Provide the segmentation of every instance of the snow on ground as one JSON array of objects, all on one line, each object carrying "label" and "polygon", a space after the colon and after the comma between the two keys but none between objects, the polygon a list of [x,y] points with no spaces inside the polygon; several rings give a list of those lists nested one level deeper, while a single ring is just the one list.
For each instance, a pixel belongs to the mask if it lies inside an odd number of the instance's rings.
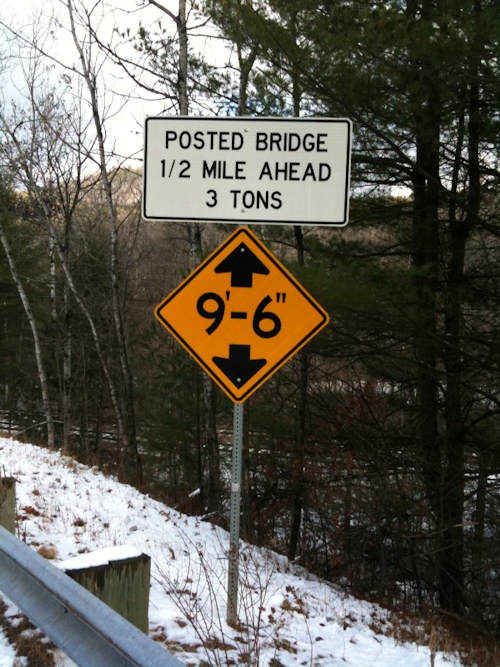
[{"label": "snow on ground", "polygon": [[[0,437],[0,468],[17,479],[18,536],[36,549],[43,547],[60,561],[99,549],[124,546],[149,554],[152,560],[152,576],[150,602],[150,636],[163,644],[186,664],[247,664],[273,667],[301,665],[337,667],[402,667],[427,667],[431,663],[430,648],[410,643],[398,643],[390,635],[389,613],[379,606],[353,598],[300,569],[291,567],[286,557],[242,543],[240,567],[239,616],[241,626],[237,631],[225,624],[228,533],[197,518],[184,515],[99,472],[55,452]],[[435,667],[457,667],[462,663],[455,657],[439,653],[435,657]],[[0,665],[12,665],[12,655],[3,646],[0,634]]]},{"label": "snow on ground", "polygon": [[0,667],[11,667],[13,664],[15,656],[15,652],[13,648],[9,644],[3,632],[0,629]]}]

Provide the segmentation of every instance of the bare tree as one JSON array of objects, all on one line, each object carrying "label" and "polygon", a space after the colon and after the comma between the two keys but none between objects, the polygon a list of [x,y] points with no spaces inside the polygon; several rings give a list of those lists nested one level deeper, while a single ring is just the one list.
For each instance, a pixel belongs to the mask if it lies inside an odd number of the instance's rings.
[{"label": "bare tree", "polygon": [[52,415],[48,380],[44,362],[38,324],[22,280],[17,268],[15,260],[11,252],[9,241],[4,229],[3,214],[0,214],[0,239],[8,264],[10,272],[20,298],[29,323],[33,339],[36,361],[42,397],[42,401],[46,420],[47,434],[47,444],[52,450],[55,446],[55,442],[54,423]]},{"label": "bare tree", "polygon": [[[88,10],[81,3],[77,5],[71,0],[64,3],[68,12],[72,38],[77,51],[81,69],[79,73],[82,77],[87,89],[97,142],[99,172],[107,209],[110,237],[110,273],[113,319],[121,372],[121,437],[125,452],[124,463],[127,477],[140,481],[141,477],[141,468],[137,445],[134,388],[134,383],[130,364],[128,344],[122,301],[120,291],[120,278],[118,224],[111,177],[108,171],[109,167],[106,154],[104,122],[105,118],[100,108],[98,83],[99,67],[94,58],[93,49],[95,45],[91,23],[92,9]],[[78,28],[85,30],[83,39],[79,34]]]},{"label": "bare tree", "polygon": [[[190,72],[188,13],[186,0],[179,0],[177,15],[165,5],[155,0],[143,0],[141,7],[153,7],[160,11],[174,24],[177,41],[160,42],[159,47],[153,48],[148,36],[144,30],[140,33],[143,44],[141,48],[146,57],[140,62],[120,57],[114,46],[98,41],[102,49],[142,88],[156,95],[163,95],[178,111],[181,116],[188,116],[190,112],[190,97],[195,89],[203,86],[201,79]],[[219,503],[220,479],[220,465],[216,421],[216,397],[214,384],[210,378],[203,373],[202,380],[202,389],[204,410],[203,437],[208,459],[208,488],[207,499],[209,512],[216,511]],[[200,263],[202,256],[201,230],[198,223],[187,224],[187,232],[190,256],[190,265],[192,270]],[[171,48],[172,54],[160,52]]]},{"label": "bare tree", "polygon": [[[71,336],[69,323],[70,293],[87,321],[114,409],[120,442],[125,442],[125,430],[122,405],[119,400],[119,393],[104,353],[100,334],[90,308],[76,284],[70,266],[70,242],[75,213],[83,198],[94,189],[98,179],[84,175],[85,169],[89,170],[95,162],[94,152],[95,134],[90,131],[92,120],[84,117],[82,88],[77,80],[75,95],[69,95],[70,103],[66,106],[65,95],[44,78],[44,65],[51,60],[44,47],[43,41],[35,28],[30,38],[15,35],[27,51],[27,57],[22,59],[27,92],[25,109],[14,105],[9,116],[3,109],[0,113],[0,122],[3,139],[1,149],[3,161],[28,194],[33,210],[47,229],[51,260],[50,297],[53,317],[57,317],[57,301],[55,275],[55,257],[59,263],[64,277],[62,305],[63,357],[62,388],[63,448],[67,449],[71,426],[70,403],[71,369]],[[62,82],[66,85],[72,84],[73,69],[65,68],[62,75]]]}]

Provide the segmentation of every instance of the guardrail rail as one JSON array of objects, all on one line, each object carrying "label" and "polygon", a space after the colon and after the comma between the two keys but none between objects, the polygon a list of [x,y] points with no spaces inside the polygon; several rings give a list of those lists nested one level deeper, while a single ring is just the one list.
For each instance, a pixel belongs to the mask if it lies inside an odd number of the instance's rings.
[{"label": "guardrail rail", "polygon": [[0,590],[38,627],[75,662],[82,667],[182,667],[182,663],[163,648],[61,571],[48,562],[33,550],[0,526]]}]

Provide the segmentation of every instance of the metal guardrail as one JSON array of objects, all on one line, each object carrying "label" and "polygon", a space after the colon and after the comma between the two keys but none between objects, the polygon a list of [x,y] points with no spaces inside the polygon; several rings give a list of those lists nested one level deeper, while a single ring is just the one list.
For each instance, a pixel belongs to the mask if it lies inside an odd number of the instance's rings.
[{"label": "metal guardrail", "polygon": [[182,663],[117,613],[0,526],[0,590],[17,606],[59,647],[74,661],[82,667],[182,667]]}]

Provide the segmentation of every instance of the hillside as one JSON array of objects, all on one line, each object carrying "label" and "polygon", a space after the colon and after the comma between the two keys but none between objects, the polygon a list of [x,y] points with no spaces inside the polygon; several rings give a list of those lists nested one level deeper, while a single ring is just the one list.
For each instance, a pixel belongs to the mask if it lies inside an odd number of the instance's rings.
[{"label": "hillside", "polygon": [[[256,664],[275,667],[297,665],[366,667],[376,665],[386,667],[426,667],[431,664],[431,652],[427,645],[397,641],[393,636],[425,636],[423,628],[409,627],[379,606],[359,600],[291,565],[283,556],[244,544],[242,550],[240,601],[242,627],[237,631],[225,624],[227,532],[197,518],[184,515],[101,473],[51,451],[0,437],[0,468],[17,479],[18,537],[57,561],[109,546],[130,545],[150,555],[152,559],[152,583],[150,605],[150,636],[164,644],[188,665]],[[436,652],[434,666],[458,667],[462,662],[450,655]],[[0,665],[13,665],[12,651],[0,648]]]}]

